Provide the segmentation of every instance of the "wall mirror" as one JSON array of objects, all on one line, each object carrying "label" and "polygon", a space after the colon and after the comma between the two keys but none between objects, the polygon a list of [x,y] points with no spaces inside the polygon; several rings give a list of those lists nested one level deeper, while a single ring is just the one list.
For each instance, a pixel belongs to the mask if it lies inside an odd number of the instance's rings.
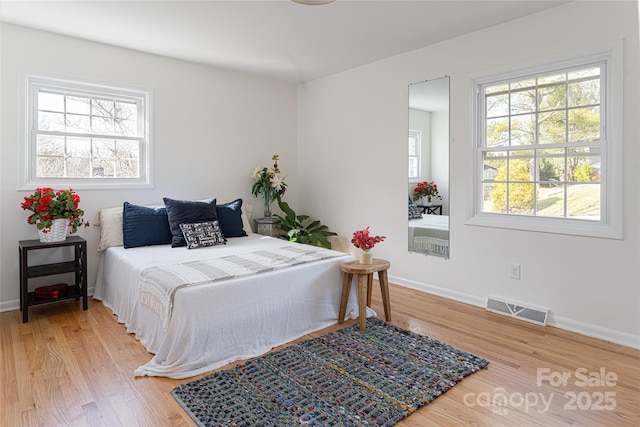
[{"label": "wall mirror", "polygon": [[[408,192],[409,196],[408,249],[413,252],[449,258],[449,94],[450,77],[446,76],[441,78],[410,84],[409,89],[408,161]],[[437,195],[428,193],[434,193],[433,183],[437,189]],[[415,191],[422,188],[421,192]],[[422,193],[423,197],[418,198]]]}]

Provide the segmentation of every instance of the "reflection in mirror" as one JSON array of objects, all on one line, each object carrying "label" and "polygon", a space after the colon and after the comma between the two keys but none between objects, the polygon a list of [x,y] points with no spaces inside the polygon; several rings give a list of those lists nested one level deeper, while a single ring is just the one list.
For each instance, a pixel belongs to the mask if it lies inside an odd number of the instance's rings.
[{"label": "reflection in mirror", "polygon": [[408,247],[409,251],[449,258],[449,80],[448,76],[409,85],[408,171],[408,192],[409,206]]}]

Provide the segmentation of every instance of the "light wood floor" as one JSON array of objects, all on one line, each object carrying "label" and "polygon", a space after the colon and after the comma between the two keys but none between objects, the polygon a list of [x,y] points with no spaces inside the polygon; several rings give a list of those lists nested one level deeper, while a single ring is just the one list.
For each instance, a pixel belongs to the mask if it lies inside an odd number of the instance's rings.
[{"label": "light wood floor", "polygon": [[[482,309],[393,285],[391,292],[393,323],[455,346],[490,360],[489,368],[471,376],[397,425],[401,427],[434,425],[449,426],[577,426],[640,426],[640,351],[549,327],[541,327],[489,313]],[[88,312],[81,311],[79,302],[67,302],[30,309],[30,323],[22,324],[19,311],[0,313],[1,373],[0,426],[195,426],[168,392],[178,384],[189,381],[147,377],[134,379],[132,372],[151,357],[100,302],[91,300]],[[375,282],[373,309],[382,315],[379,291]],[[306,338],[337,329],[336,325]],[[592,377],[594,382],[587,384],[583,377]],[[563,385],[560,377],[570,375]]]}]

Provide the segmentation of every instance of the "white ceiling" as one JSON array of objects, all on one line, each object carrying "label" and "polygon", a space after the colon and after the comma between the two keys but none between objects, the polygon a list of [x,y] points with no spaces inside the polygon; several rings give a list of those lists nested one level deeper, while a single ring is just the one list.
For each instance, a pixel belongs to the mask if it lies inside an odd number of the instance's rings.
[{"label": "white ceiling", "polygon": [[306,6],[287,0],[235,0],[231,1],[145,0],[140,1],[96,0],[73,1],[63,0],[34,1],[30,0],[0,0],[0,20],[6,22],[132,49],[229,69],[243,71],[292,82],[302,82],[312,80],[445,40],[559,5],[568,1],[524,0],[450,0],[442,1],[430,0],[394,1],[340,0],[323,6]]}]

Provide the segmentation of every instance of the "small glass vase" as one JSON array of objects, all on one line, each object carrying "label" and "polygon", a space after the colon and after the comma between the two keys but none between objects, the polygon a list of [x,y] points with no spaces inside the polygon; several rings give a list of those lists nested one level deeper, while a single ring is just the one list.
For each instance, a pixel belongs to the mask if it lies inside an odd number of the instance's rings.
[{"label": "small glass vase", "polygon": [[363,250],[359,255],[359,260],[360,264],[369,265],[373,264],[373,255],[370,249],[366,249],[368,250]]},{"label": "small glass vase", "polygon": [[264,201],[265,199],[264,210],[264,217],[266,218],[270,218],[272,215],[272,211],[271,213],[270,206],[271,202],[268,196],[265,196]]}]

